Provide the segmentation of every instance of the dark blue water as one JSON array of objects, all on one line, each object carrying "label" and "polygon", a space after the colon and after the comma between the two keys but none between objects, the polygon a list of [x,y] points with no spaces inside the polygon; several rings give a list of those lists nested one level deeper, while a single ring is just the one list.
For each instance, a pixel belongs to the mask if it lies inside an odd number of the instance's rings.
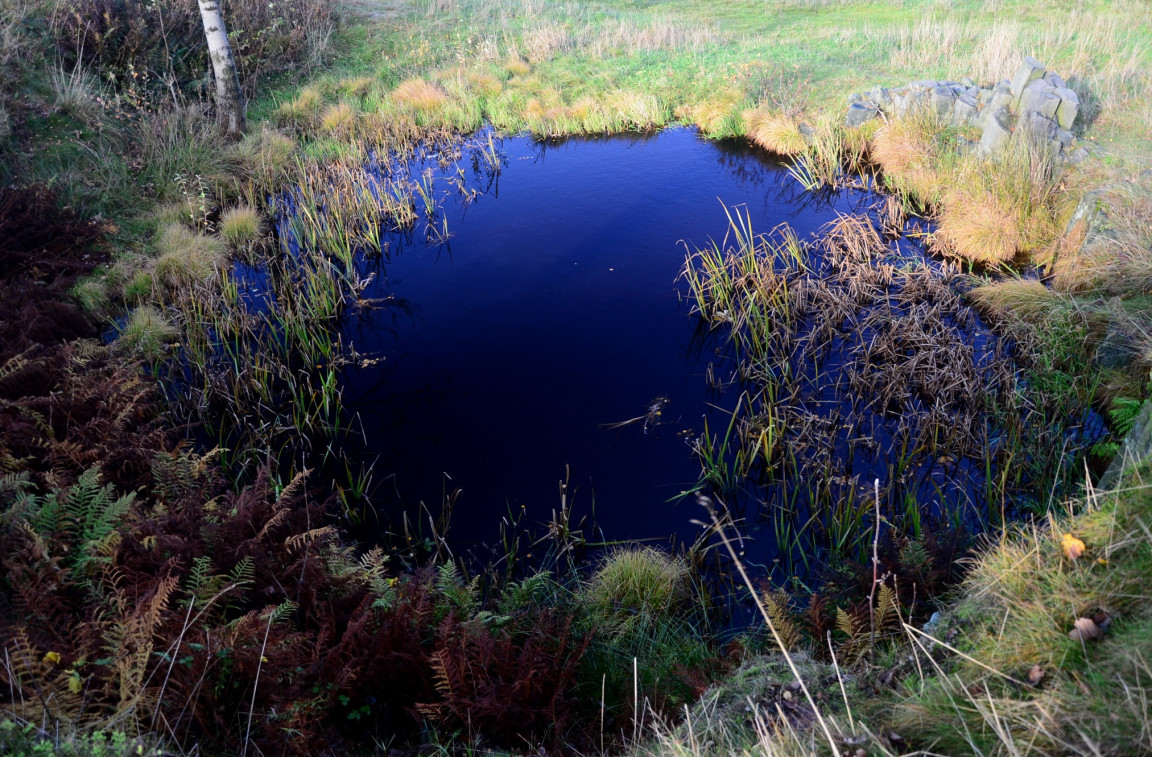
[{"label": "dark blue water", "polygon": [[[349,452],[364,466],[374,461],[375,503],[383,528],[398,531],[405,511],[414,518],[422,501],[436,513],[444,491],[462,490],[453,512],[450,542],[465,547],[496,540],[500,517],[526,511],[526,522],[546,523],[560,505],[559,482],[566,479],[575,515],[593,515],[602,539],[694,540],[702,513],[691,498],[676,501],[701,475],[688,441],[700,435],[705,414],[714,433],[727,426],[727,416],[712,405],[732,406],[736,396],[718,397],[709,390],[704,371],[723,345],[690,316],[686,286],[677,280],[687,249],[724,237],[728,223],[724,206],[744,206],[758,232],[787,221],[803,239],[842,212],[862,212],[877,199],[870,191],[846,190],[820,198],[803,191],[782,166],[744,146],[710,143],[683,128],[652,135],[543,144],[524,138],[503,139],[504,168],[481,196],[466,203],[448,183],[457,166],[435,170],[444,206],[438,216],[409,233],[387,235],[388,253],[365,295],[379,304],[351,312],[342,333],[361,353],[383,358],[370,367],[345,371],[344,409],[358,415],[363,434],[350,440]],[[667,399],[659,421],[608,427],[644,415],[657,397]],[[441,228],[446,219],[449,243],[428,242],[428,227]]]}]

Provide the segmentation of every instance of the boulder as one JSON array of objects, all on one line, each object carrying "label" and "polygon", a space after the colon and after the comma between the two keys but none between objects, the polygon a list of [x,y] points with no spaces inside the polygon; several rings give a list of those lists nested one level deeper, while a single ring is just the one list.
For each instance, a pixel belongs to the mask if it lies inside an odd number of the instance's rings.
[{"label": "boulder", "polygon": [[1078,115],[1079,103],[1078,95],[1071,89],[1064,87],[1060,87],[1053,90],[1053,93],[1059,98],[1060,102],[1055,115],[1057,121],[1063,129],[1071,129],[1076,117]]},{"label": "boulder", "polygon": [[1138,356],[1132,336],[1113,325],[1098,344],[1092,360],[1093,366],[1102,369],[1125,369],[1132,365]]},{"label": "boulder", "polygon": [[[1065,234],[1070,234],[1078,223],[1084,222],[1090,230],[1104,214],[1101,201],[1104,195],[1104,189],[1095,189],[1084,194],[1070,218],[1066,227]],[[1083,147],[1076,152],[1083,150],[1087,154]]]},{"label": "boulder", "polygon": [[863,100],[863,95],[857,93],[849,95],[847,99],[847,104],[850,105],[859,102]]},{"label": "boulder", "polygon": [[993,90],[989,88],[979,89],[978,101],[983,105],[989,103],[992,97]]},{"label": "boulder", "polygon": [[1089,157],[1089,153],[1085,148],[1081,147],[1071,153],[1066,159],[1066,163],[1069,165],[1076,165],[1082,162]]},{"label": "boulder", "polygon": [[965,89],[963,93],[964,94],[973,99],[979,100],[980,95],[981,91],[979,87],[974,86],[970,86]]},{"label": "boulder", "polygon": [[952,126],[961,127],[976,124],[980,116],[979,102],[967,95],[961,95],[957,99],[952,112]]},{"label": "boulder", "polygon": [[1002,82],[993,89],[987,107],[994,112],[998,111],[1003,108],[1011,108],[1014,100],[1013,96],[1008,85]]},{"label": "boulder", "polygon": [[1106,491],[1115,489],[1122,483],[1123,475],[1152,454],[1152,401],[1147,401],[1144,405],[1135,422],[1133,427],[1126,436],[1119,451],[1105,472],[1097,486],[1097,490]]},{"label": "boulder", "polygon": [[1019,112],[1022,117],[1035,113],[1041,115],[1050,120],[1055,120],[1057,110],[1061,104],[1061,100],[1053,91],[1029,85],[1021,97],[1019,108]]},{"label": "boulder", "polygon": [[906,115],[910,107],[910,97],[906,94],[893,91],[891,95],[893,103],[891,108],[898,118]]},{"label": "boulder", "polygon": [[880,86],[875,86],[869,93],[869,99],[881,109],[892,107],[892,97],[888,89]]},{"label": "boulder", "polygon": [[1014,77],[1011,83],[1011,91],[1016,100],[1018,106],[1019,99],[1025,88],[1029,83],[1037,79],[1041,79],[1046,72],[1046,67],[1038,61],[1031,57],[1025,57],[1020,67]]},{"label": "boulder", "polygon": [[1055,121],[1037,112],[1029,112],[1020,116],[1019,125],[1026,135],[1038,142],[1045,142],[1054,138],[1058,127]]},{"label": "boulder", "polygon": [[950,113],[954,105],[957,95],[948,87],[941,85],[934,88],[931,92],[931,106],[937,114],[942,117],[947,117]]},{"label": "boulder", "polygon": [[1012,131],[1012,115],[1006,107],[997,111],[991,112],[985,117],[983,131],[977,150],[979,154],[987,156],[1001,149],[1010,139]]},{"label": "boulder", "polygon": [[1063,128],[1058,128],[1056,132],[1055,138],[1060,142],[1063,147],[1068,147],[1074,139],[1074,136],[1071,131]]},{"label": "boulder", "polygon": [[1064,79],[1053,71],[1047,71],[1043,76],[1043,78],[1053,84],[1054,87],[1063,88],[1067,86]]},{"label": "boulder", "polygon": [[854,102],[849,105],[845,119],[845,125],[849,128],[856,128],[879,115],[878,109],[874,106],[868,103],[860,102]]}]

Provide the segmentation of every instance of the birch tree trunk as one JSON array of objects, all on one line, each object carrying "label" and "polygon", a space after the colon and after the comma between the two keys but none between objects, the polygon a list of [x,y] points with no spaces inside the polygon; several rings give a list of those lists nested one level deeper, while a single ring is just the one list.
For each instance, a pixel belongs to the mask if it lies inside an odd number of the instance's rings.
[{"label": "birch tree trunk", "polygon": [[236,63],[232,54],[219,0],[198,0],[216,85],[216,102],[219,121],[227,125],[227,133],[233,137],[238,137],[246,130],[245,101],[240,85]]}]

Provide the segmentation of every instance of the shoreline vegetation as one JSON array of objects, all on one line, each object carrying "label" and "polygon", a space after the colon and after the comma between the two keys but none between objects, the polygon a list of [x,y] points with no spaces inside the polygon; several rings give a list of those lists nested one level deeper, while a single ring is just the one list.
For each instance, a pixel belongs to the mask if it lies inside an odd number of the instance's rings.
[{"label": "shoreline vegetation", "polygon": [[[0,6],[0,752],[12,754],[906,754],[1152,754],[1152,600],[1152,493],[1148,461],[1135,461],[1111,492],[1093,487],[1149,399],[1152,337],[1152,17],[1141,3],[987,0],[580,3],[537,0],[235,1],[225,11],[249,106],[247,135],[226,142],[214,117],[200,17],[188,4],[135,0],[13,0]],[[887,192],[874,217],[843,217],[817,241],[831,267],[820,270],[808,241],[752,234],[736,215],[725,243],[690,253],[684,272],[702,319],[731,335],[751,395],[730,429],[701,439],[701,501],[717,510],[696,545],[679,553],[623,546],[587,557],[565,501],[541,535],[510,525],[503,560],[481,568],[455,562],[435,523],[397,549],[359,545],[350,537],[372,473],[341,466],[329,442],[354,426],[340,409],[339,369],[365,360],[334,326],[363,290],[354,260],[380,253],[379,231],[438,217],[433,195],[411,158],[500,169],[498,148],[484,127],[551,138],[661,129],[679,123],[790,159],[794,178],[813,192],[865,179]],[[804,428],[785,356],[849,319],[884,335],[857,351],[888,372],[860,372],[852,389],[869,413],[916,406],[905,433],[917,455],[985,460],[984,532],[977,541],[925,523],[914,496],[899,513],[880,511],[887,487],[850,502],[795,462]],[[1090,155],[1072,167],[1017,133],[992,157],[976,154],[980,131],[920,108],[846,127],[848,94],[940,76],[990,86],[1012,77],[1027,55],[1061,73],[1080,104],[1072,139]],[[754,468],[806,475],[834,557],[818,591],[776,586],[726,554],[736,532],[719,505]],[[754,599],[760,619],[738,632],[716,629],[713,588],[700,577],[704,562],[724,564],[738,597]],[[990,366],[967,363],[953,324],[975,307],[1012,351]],[[913,214],[933,222],[923,244],[946,275],[892,265],[883,252]],[[235,261],[265,267],[268,295],[257,307],[237,287]],[[1091,409],[1107,421],[1110,435],[1076,448],[1068,431]],[[906,316],[881,322],[868,309],[894,300]],[[291,202],[293,249],[276,223]],[[538,555],[531,571],[513,560],[527,546]]]}]

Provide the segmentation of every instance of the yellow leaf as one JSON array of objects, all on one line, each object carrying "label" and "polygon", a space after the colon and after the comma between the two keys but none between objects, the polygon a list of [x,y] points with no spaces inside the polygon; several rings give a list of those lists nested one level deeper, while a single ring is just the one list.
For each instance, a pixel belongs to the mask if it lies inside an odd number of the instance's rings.
[{"label": "yellow leaf", "polygon": [[55,665],[60,663],[61,657],[58,653],[54,651],[50,651],[44,655],[43,662]]},{"label": "yellow leaf", "polygon": [[1070,560],[1075,560],[1081,556],[1086,549],[1084,542],[1068,533],[1064,533],[1062,537],[1061,546],[1066,557]]},{"label": "yellow leaf", "polygon": [[82,679],[77,671],[73,671],[68,682],[68,688],[72,693],[77,694],[82,690]]}]

